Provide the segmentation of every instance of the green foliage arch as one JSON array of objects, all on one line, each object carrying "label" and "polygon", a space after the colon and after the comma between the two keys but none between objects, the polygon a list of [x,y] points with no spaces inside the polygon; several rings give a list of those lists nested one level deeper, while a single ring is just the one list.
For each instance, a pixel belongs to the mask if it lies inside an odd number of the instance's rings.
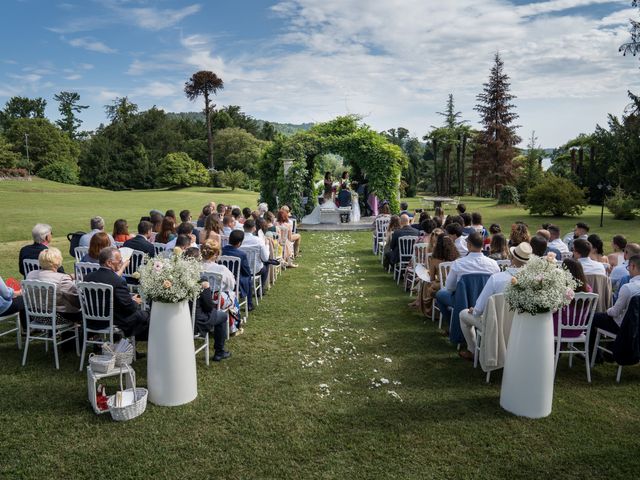
[{"label": "green foliage arch", "polygon": [[[401,173],[408,161],[400,147],[391,143],[383,136],[361,123],[357,115],[340,116],[331,121],[315,125],[310,130],[287,137],[280,136],[265,150],[259,165],[259,171],[261,183],[261,200],[266,202],[272,207],[279,206],[277,200],[282,204],[288,204],[297,216],[301,216],[311,211],[316,205],[316,194],[314,186],[314,179],[319,173],[316,159],[321,155],[331,153],[340,155],[352,171],[352,176],[358,178],[366,175],[370,191],[376,194],[380,200],[388,200],[393,212],[399,212],[399,193]],[[284,175],[284,160],[292,161],[292,165]],[[306,205],[302,205],[302,197],[308,198]]]}]

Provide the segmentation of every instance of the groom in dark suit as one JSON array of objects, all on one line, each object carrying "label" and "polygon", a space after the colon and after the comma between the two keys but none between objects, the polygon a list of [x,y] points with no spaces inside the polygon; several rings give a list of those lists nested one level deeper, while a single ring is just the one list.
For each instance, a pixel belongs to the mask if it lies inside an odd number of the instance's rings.
[{"label": "groom in dark suit", "polygon": [[149,320],[149,312],[140,310],[141,300],[139,296],[131,296],[126,282],[118,273],[122,268],[123,262],[119,250],[115,247],[106,247],[100,251],[99,258],[100,268],[83,277],[85,282],[93,282],[107,284],[113,286],[113,313],[114,325],[121,329],[126,337],[133,335],[139,340],[146,340],[148,336]]},{"label": "groom in dark suit", "polygon": [[248,299],[248,309],[249,311],[253,310],[252,293],[253,290],[252,285],[252,273],[246,253],[239,248],[243,244],[245,233],[241,230],[234,230],[230,233],[229,238],[228,245],[224,246],[222,250],[222,255],[227,256],[232,256],[240,258],[241,262],[240,267],[240,295]]}]

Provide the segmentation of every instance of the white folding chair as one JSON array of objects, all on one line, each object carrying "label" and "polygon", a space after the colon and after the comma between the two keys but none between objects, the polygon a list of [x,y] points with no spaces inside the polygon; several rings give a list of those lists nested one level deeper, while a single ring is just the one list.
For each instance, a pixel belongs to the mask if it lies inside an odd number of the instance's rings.
[{"label": "white folding chair", "polygon": [[405,272],[405,281],[404,288],[409,290],[409,295],[412,296],[416,281],[415,267],[419,264],[426,266],[427,264],[429,254],[427,253],[428,245],[427,243],[415,243],[411,261]]},{"label": "white folding chair", "polygon": [[[81,310],[83,319],[83,342],[81,354],[81,358],[79,370],[82,371],[86,353],[87,344],[101,345],[108,339],[109,343],[114,343],[114,330],[118,330],[113,323],[113,288],[111,285],[92,282],[80,282],[77,286],[79,294]],[[96,340],[89,338],[95,335],[102,337]],[[88,326],[88,322],[92,323],[91,327]]]},{"label": "white folding chair", "polygon": [[223,248],[229,244],[229,236],[221,234],[220,237],[221,247],[220,245],[221,250]]},{"label": "white folding chair", "polygon": [[79,246],[74,249],[75,262],[81,262],[82,259],[87,253],[88,255],[89,247],[81,247]]},{"label": "white folding chair", "polygon": [[241,260],[239,257],[231,256],[223,256],[219,256],[218,263],[227,267],[231,271],[234,276],[236,285],[236,298],[238,299],[240,308],[244,306],[245,312],[245,316],[243,319],[243,323],[247,322],[249,313],[248,308],[248,297],[245,297],[242,301],[240,295],[240,290]]},{"label": "white folding chair", "polygon": [[390,217],[385,216],[375,219],[373,241],[373,250],[374,254],[379,255],[381,254],[381,241],[384,245],[384,237],[389,225],[390,221]]},{"label": "white folding chair", "polygon": [[[72,322],[57,316],[56,305],[56,284],[52,283],[33,280],[25,280],[21,282],[27,322],[25,346],[22,363],[24,367],[27,358],[29,343],[36,340],[44,341],[47,346],[49,341],[53,344],[54,356],[56,369],[59,369],[58,345],[74,339],[76,344],[76,352],[79,356],[79,349],[78,326]],[[59,342],[58,335],[73,330],[75,335]]]},{"label": "white folding chair", "polygon": [[26,279],[28,274],[32,271],[41,269],[40,268],[39,264],[39,260],[35,259],[24,259],[23,262],[24,275]]},{"label": "white folding chair", "polygon": [[100,268],[100,266],[98,263],[86,262],[78,262],[74,264],[75,278],[76,283],[84,281],[84,276]]},{"label": "white folding chair", "polygon": [[5,322],[15,322],[15,327],[5,330],[0,333],[0,337],[16,332],[16,339],[17,345],[19,350],[22,349],[22,330],[20,322],[19,313],[17,312],[12,314],[4,316],[0,315],[0,323]]},{"label": "white folding chair", "polygon": [[[192,327],[194,331],[194,342],[199,341],[203,341],[203,344],[199,347],[195,349],[195,355],[202,351],[205,351],[205,362],[207,366],[210,364],[210,336],[208,331],[203,337],[196,329],[195,318],[197,296],[192,303]],[[217,273],[204,271],[202,274],[207,280],[210,285],[211,293],[214,296],[217,292],[220,296],[222,285],[222,275]],[[216,310],[220,310],[220,298],[216,305]],[[228,322],[227,325],[227,339],[229,336]]]},{"label": "white folding chair", "polygon": [[145,253],[137,250],[133,250],[130,260],[129,264],[123,272],[122,277],[126,279],[129,278],[133,278],[133,274],[145,263]]},{"label": "white folding chair", "polygon": [[262,298],[262,279],[258,268],[261,254],[261,248],[258,246],[248,246],[246,247],[240,247],[240,249],[246,252],[252,273],[252,282],[253,294],[256,301],[256,305],[260,304],[258,300]]},{"label": "white folding chair", "polygon": [[[440,284],[440,289],[445,288],[446,279],[450,270],[451,266],[454,262],[443,262],[438,265],[439,278]],[[436,300],[434,296],[432,303],[432,321],[435,321],[435,313],[437,310],[440,314],[439,317],[439,321],[438,328],[442,328],[442,315],[439,309],[436,305]]]},{"label": "white folding chair", "polygon": [[417,236],[403,236],[398,239],[399,253],[398,261],[394,267],[394,279],[396,279],[396,273],[397,275],[397,284],[399,285],[400,280],[413,255],[414,246],[418,238]]},{"label": "white folding chair", "polygon": [[159,256],[166,251],[166,243],[153,243],[155,254],[155,256]]},{"label": "white folding chair", "polygon": [[[557,333],[555,337],[556,346],[555,359],[555,370],[557,370],[558,361],[561,353],[569,353],[569,366],[572,367],[572,361],[574,353],[580,353],[584,355],[588,382],[591,383],[589,343],[590,328],[596,309],[598,298],[598,294],[580,292],[575,294],[575,298],[569,306],[559,310],[558,317]],[[571,336],[569,332],[580,332],[579,336]],[[575,348],[575,343],[584,345],[582,349]],[[561,349],[564,342],[568,347],[564,350]]]}]

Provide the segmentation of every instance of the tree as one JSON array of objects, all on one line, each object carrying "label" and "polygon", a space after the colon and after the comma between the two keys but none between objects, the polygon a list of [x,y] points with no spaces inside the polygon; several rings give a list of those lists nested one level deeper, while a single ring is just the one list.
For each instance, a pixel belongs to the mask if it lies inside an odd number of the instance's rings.
[{"label": "tree", "polygon": [[482,93],[477,96],[478,103],[474,109],[480,113],[481,121],[483,128],[478,140],[476,162],[478,171],[486,172],[485,179],[485,185],[496,197],[500,187],[513,181],[513,159],[517,154],[516,146],[521,140],[516,133],[518,126],[513,123],[519,116],[513,111],[515,106],[510,102],[517,97],[509,93],[510,89],[509,77],[504,71],[504,64],[498,52],[496,53],[488,82],[484,84]]},{"label": "tree", "polygon": [[210,169],[214,171],[213,154],[213,138],[211,126],[211,112],[215,105],[211,105],[210,100],[210,95],[216,93],[224,88],[223,80],[214,73],[210,71],[198,71],[192,75],[190,79],[185,84],[184,92],[189,100],[193,101],[200,96],[204,96],[205,105],[204,110],[207,128],[207,135],[209,151],[209,159]]},{"label": "tree", "polygon": [[40,169],[51,163],[60,162],[72,164],[76,164],[79,154],[79,147],[66,135],[58,128],[48,120],[43,118],[20,118],[13,121],[9,129],[6,133],[6,138],[13,146],[14,152],[26,155],[25,134],[28,135],[29,159],[34,173],[38,173]]},{"label": "tree", "polygon": [[251,177],[254,177],[257,173],[257,166],[263,151],[267,143],[261,140],[256,139],[253,135],[240,128],[227,128],[216,132],[214,137],[216,148],[214,152],[214,164],[221,170],[229,168],[233,170],[241,170]]},{"label": "tree", "polygon": [[21,158],[20,154],[15,152],[12,144],[8,143],[4,137],[0,135],[0,168],[16,168],[20,164]]},{"label": "tree", "polygon": [[277,132],[273,124],[269,122],[264,122],[261,129],[260,133],[258,137],[259,138],[266,141],[272,141],[276,139]]},{"label": "tree", "polygon": [[221,173],[221,180],[223,184],[227,187],[231,188],[232,191],[237,188],[241,187],[245,184],[247,180],[247,176],[244,172],[240,170],[235,170],[227,169]]},{"label": "tree", "polygon": [[0,113],[0,124],[4,130],[8,130],[13,120],[21,118],[45,118],[45,114],[46,100],[40,97],[32,99],[25,97],[15,96],[12,97],[6,102],[4,110]]},{"label": "tree", "polygon": [[203,165],[192,159],[185,153],[181,152],[168,154],[161,162],[157,173],[157,182],[159,186],[176,188],[179,187],[186,187],[196,185],[208,185],[210,178],[209,174]]},{"label": "tree", "polygon": [[[630,31],[631,37],[630,41],[625,43],[619,47],[619,51],[625,55],[629,53],[635,56],[640,52],[640,22],[630,19]],[[631,3],[633,7],[640,7],[640,2],[637,0],[633,0]]]},{"label": "tree", "polygon": [[116,97],[113,101],[111,105],[105,105],[105,114],[112,124],[121,122],[125,123],[138,112],[138,105],[129,101],[128,97]]},{"label": "tree", "polygon": [[535,135],[535,131],[532,132],[527,148],[526,154],[515,158],[513,163],[517,163],[515,159],[520,159],[521,167],[517,184],[518,191],[521,198],[525,198],[529,189],[537,185],[541,181],[543,176],[542,161],[544,155],[544,151],[538,144],[538,139]]},{"label": "tree", "polygon": [[58,161],[48,164],[39,171],[38,175],[42,178],[61,183],[70,184],[79,184],[78,169],[78,164]]},{"label": "tree", "polygon": [[76,92],[72,92],[62,91],[58,94],[54,95],[54,99],[59,103],[58,109],[62,118],[55,123],[72,138],[76,138],[76,133],[82,123],[81,119],[77,118],[76,114],[80,114],[83,110],[88,108],[88,105],[79,105],[80,95]]}]

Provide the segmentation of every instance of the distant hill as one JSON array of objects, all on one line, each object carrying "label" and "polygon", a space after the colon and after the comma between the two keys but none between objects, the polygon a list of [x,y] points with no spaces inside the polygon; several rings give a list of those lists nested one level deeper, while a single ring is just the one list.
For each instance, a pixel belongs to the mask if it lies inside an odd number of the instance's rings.
[{"label": "distant hill", "polygon": [[[310,129],[315,123],[290,124],[292,123],[281,123],[269,121],[275,128],[278,132],[288,136],[292,135],[299,131],[305,131]],[[191,120],[204,122],[205,118],[203,112],[167,112],[168,116],[176,118],[183,118]],[[268,120],[255,119],[260,129],[263,124],[267,122]]]}]

